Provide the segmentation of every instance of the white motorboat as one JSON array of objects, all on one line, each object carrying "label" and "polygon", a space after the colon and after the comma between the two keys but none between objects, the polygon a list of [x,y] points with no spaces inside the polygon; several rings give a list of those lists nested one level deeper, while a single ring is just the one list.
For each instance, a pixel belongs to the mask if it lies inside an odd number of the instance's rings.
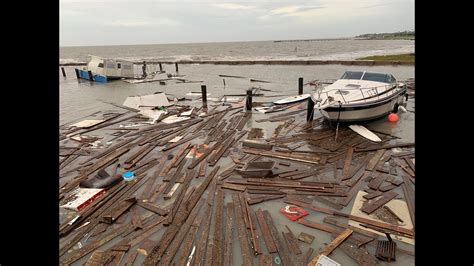
[{"label": "white motorboat", "polygon": [[315,104],[314,109],[319,110],[326,119],[330,121],[350,122],[370,120],[382,117],[391,112],[397,112],[399,105],[402,105],[406,99],[406,85],[402,83],[397,83],[396,79],[390,74],[364,71],[346,71],[341,78],[330,85],[324,87],[317,90],[311,97]]}]

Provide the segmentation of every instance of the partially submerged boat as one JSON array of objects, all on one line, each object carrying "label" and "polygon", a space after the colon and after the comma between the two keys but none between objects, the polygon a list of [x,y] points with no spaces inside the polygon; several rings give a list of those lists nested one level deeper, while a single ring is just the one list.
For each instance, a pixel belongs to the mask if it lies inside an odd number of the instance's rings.
[{"label": "partially submerged boat", "polygon": [[406,99],[406,85],[402,83],[397,83],[396,79],[390,74],[364,71],[346,71],[340,79],[329,85],[317,90],[311,97],[315,104],[314,109],[319,110],[326,119],[330,121],[350,122],[371,120],[379,118],[384,116],[391,112],[398,112],[398,106],[404,103]]},{"label": "partially submerged boat", "polygon": [[76,68],[76,72],[77,78],[80,78],[98,82],[107,82],[107,81],[125,78],[133,78],[134,76],[133,62],[128,61],[124,60],[106,59],[96,56],[92,56],[86,67],[82,68]]}]

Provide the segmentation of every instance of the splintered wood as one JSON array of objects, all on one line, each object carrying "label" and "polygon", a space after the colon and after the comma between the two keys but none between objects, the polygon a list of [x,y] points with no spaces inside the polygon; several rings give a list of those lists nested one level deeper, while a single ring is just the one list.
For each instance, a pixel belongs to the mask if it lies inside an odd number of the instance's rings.
[{"label": "splintered wood", "polygon": [[[96,184],[102,184],[110,178],[118,181],[103,188],[105,192],[87,201],[78,212],[61,208],[59,263],[63,265],[82,263],[86,265],[132,265],[143,261],[142,265],[244,265],[315,265],[321,255],[329,256],[336,248],[342,250],[337,254],[361,265],[377,265],[380,259],[392,259],[395,251],[413,255],[411,251],[390,244],[393,250],[384,253],[387,244],[381,241],[379,232],[405,237],[414,238],[414,230],[404,228],[408,218],[407,213],[391,207],[393,199],[406,201],[413,226],[415,221],[415,167],[413,143],[401,142],[399,138],[385,135],[380,143],[369,142],[341,124],[336,140],[334,127],[325,125],[323,116],[306,123],[306,102],[277,107],[278,115],[258,114],[243,111],[243,102],[203,105],[199,102],[179,101],[167,106],[167,114],[151,124],[144,123],[148,118],[126,108],[120,112],[96,113],[89,120],[104,121],[86,128],[64,126],[60,127],[60,149],[59,160],[60,178],[59,198],[61,207],[75,199],[83,180]],[[272,164],[271,174],[261,172],[249,177],[240,171],[251,162]],[[293,222],[287,219],[280,210],[298,206],[310,214]],[[359,215],[352,215],[347,211],[360,191],[368,191],[357,210]],[[334,239],[322,249],[312,249],[323,242],[321,235],[329,235]],[[279,123],[271,127],[255,128],[255,123]],[[127,171],[134,173],[131,179],[117,179]],[[379,249],[374,252],[377,243],[381,243]]]}]

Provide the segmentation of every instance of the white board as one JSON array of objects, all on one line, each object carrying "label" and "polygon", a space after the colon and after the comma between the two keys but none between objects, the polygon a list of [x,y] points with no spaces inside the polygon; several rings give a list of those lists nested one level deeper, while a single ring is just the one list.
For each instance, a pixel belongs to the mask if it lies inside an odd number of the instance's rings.
[{"label": "white board", "polygon": [[166,111],[158,110],[141,110],[139,113],[147,117],[152,118],[150,119],[154,122],[160,118],[165,112]]},{"label": "white board", "polygon": [[277,104],[287,104],[302,101],[310,97],[310,94],[303,94],[301,95],[293,96],[278,100],[272,103]]},{"label": "white board", "polygon": [[[393,211],[405,222],[401,224],[400,223],[399,227],[409,230],[413,230],[413,223],[412,223],[407,204],[404,200],[393,199],[388,202],[385,205],[389,207]],[[364,218],[375,221],[385,222],[374,217],[372,213],[372,215],[368,215],[360,210],[366,200],[362,197],[368,193],[360,190],[356,196],[354,204],[350,214],[356,216]],[[365,230],[375,233],[382,236],[386,235],[378,231],[367,228],[360,226],[360,222],[349,220],[349,225]],[[410,238],[391,234],[391,237],[397,240],[410,244],[414,245],[415,242],[413,238]]]},{"label": "white board", "polygon": [[375,142],[380,142],[382,141],[379,137],[369,130],[363,126],[359,125],[350,125],[349,128],[358,134],[365,138]]},{"label": "white board", "polygon": [[154,107],[160,106],[164,106],[166,107],[171,105],[168,100],[165,94],[163,93],[158,93],[160,94],[155,94],[140,96],[133,96],[127,97],[123,104],[123,105],[137,110],[141,110],[142,108],[147,109]]},{"label": "white board", "polygon": [[190,117],[179,117],[176,115],[172,115],[174,116],[170,116],[166,118],[161,121],[162,122],[166,124],[169,124],[182,121],[190,119]]}]

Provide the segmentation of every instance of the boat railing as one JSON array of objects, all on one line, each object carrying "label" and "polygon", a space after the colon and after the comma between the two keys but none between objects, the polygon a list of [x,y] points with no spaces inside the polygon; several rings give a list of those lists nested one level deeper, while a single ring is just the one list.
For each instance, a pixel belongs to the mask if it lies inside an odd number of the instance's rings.
[{"label": "boat railing", "polygon": [[[360,91],[360,93],[364,102],[371,98],[377,97],[377,99],[380,99],[380,95],[383,94],[390,96],[396,92],[397,91],[393,89],[397,87],[397,84],[391,83],[393,84],[390,84],[365,88],[356,87],[352,88],[344,88],[343,90],[356,90]],[[329,92],[336,91],[338,91],[339,95],[341,95],[341,96],[345,104],[356,101],[360,101],[362,99],[352,100],[346,100],[344,96],[343,96],[342,89],[333,89],[326,91],[322,92],[324,88],[319,88],[315,91],[318,93],[318,98],[321,98],[321,93],[325,93],[327,98],[329,98]]]}]

